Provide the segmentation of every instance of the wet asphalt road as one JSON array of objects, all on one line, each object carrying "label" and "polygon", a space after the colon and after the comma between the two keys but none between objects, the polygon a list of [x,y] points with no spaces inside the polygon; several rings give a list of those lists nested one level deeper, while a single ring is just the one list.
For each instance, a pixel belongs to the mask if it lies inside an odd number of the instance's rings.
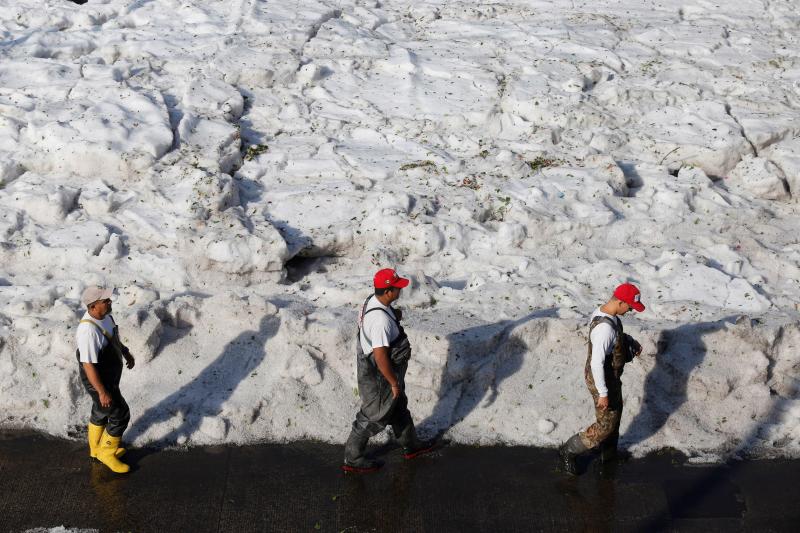
[{"label": "wet asphalt road", "polygon": [[602,472],[596,461],[583,465],[586,470],[578,479],[568,479],[558,471],[556,451],[526,448],[448,446],[429,457],[404,462],[396,449],[378,450],[388,463],[379,473],[357,476],[339,472],[341,447],[318,443],[268,444],[241,447],[225,446],[177,451],[131,450],[127,456],[135,471],[119,477],[89,458],[83,443],[17,432],[0,433],[0,531],[22,531],[29,528],[64,526],[104,531],[167,532],[331,531],[336,532],[602,531],[798,531],[800,524],[800,461],[758,461],[711,467],[687,466],[680,455],[666,453],[620,464],[614,472]]}]

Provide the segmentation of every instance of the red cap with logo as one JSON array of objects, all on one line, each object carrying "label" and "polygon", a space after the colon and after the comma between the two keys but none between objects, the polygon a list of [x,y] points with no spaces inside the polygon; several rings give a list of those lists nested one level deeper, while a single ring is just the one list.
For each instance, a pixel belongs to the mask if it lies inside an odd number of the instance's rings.
[{"label": "red cap with logo", "polygon": [[409,280],[398,276],[398,274],[392,269],[382,269],[377,272],[374,277],[374,287],[377,288],[389,288],[388,287],[403,288],[409,285]]},{"label": "red cap with logo", "polygon": [[629,283],[625,283],[618,286],[615,290],[613,295],[617,299],[630,305],[635,311],[640,312],[645,311],[645,306],[640,301],[640,290],[634,285]]}]

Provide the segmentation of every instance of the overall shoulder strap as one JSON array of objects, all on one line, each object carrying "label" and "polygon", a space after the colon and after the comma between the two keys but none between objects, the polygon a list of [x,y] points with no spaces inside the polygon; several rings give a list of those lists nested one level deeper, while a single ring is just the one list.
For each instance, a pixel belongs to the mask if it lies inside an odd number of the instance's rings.
[{"label": "overall shoulder strap", "polygon": [[368,344],[371,344],[371,340],[363,329],[363,321],[365,316],[370,313],[374,311],[383,311],[392,320],[399,326],[396,316],[395,316],[383,307],[378,307],[370,309],[365,311],[366,305],[367,307],[369,300],[375,295],[370,295],[365,301],[362,307],[361,316],[361,321],[359,325],[359,331],[364,337]]},{"label": "overall shoulder strap", "polygon": [[620,335],[622,331],[621,321],[616,317],[613,319],[610,317],[600,315],[593,318],[590,324],[589,331],[589,335],[591,335],[593,329],[600,323],[605,322],[609,324],[617,335]]},{"label": "overall shoulder strap", "polygon": [[371,344],[371,341],[363,330],[363,321],[366,314],[373,310],[365,310],[370,300],[374,295],[371,295],[367,297],[362,305],[360,313],[358,322],[359,336],[363,334],[368,343]]},{"label": "overall shoulder strap", "polygon": [[365,315],[371,312],[376,311],[382,311],[393,320],[396,324],[400,324],[395,315],[383,307],[379,307],[365,310],[370,300],[374,295],[370,295],[364,302],[361,309],[361,316],[360,314],[361,321],[360,326],[363,325],[363,319]]},{"label": "overall shoulder strap", "polygon": [[384,308],[373,308],[367,311],[363,314],[365,315],[373,311],[383,311],[386,315],[390,317],[390,319],[396,323],[399,323],[394,315]]},{"label": "overall shoulder strap", "polygon": [[363,322],[363,318],[366,313],[365,310],[370,300],[374,295],[369,295],[364,301],[362,305],[359,317],[359,330]]},{"label": "overall shoulder strap", "polygon": [[91,320],[86,319],[82,319],[79,323],[86,323],[91,324],[100,330],[104,336],[105,337],[109,340],[112,340],[113,336],[106,331],[102,326],[95,322]]},{"label": "overall shoulder strap", "polygon": [[602,322],[608,323],[615,331],[618,330],[618,325],[616,321],[611,318],[606,316],[601,315],[593,318],[590,324],[590,333],[596,326]]}]

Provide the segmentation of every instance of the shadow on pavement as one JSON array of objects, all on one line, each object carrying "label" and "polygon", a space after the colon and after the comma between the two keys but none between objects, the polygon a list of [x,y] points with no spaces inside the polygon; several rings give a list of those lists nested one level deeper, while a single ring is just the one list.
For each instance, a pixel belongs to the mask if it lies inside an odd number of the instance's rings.
[{"label": "shadow on pavement", "polygon": [[[393,454],[380,472],[362,476],[343,475],[339,469],[342,447],[316,442],[207,447],[160,451],[143,458],[139,471],[117,476],[87,457],[84,442],[62,440],[31,433],[0,434],[0,532],[59,527],[142,533],[172,531],[212,532],[245,531],[399,532],[530,531],[795,531],[800,519],[800,494],[796,489],[800,460],[743,461],[734,468],[723,466],[687,466],[682,455],[665,452],[620,464],[613,476],[590,474],[569,480],[556,470],[556,450],[518,447],[450,446],[438,457],[425,457],[408,462]],[[690,508],[683,501],[694,499]]]},{"label": "shadow on pavement", "polygon": [[[667,524],[675,518],[735,521],[738,517],[752,512],[752,504],[773,506],[775,515],[770,518],[761,516],[754,517],[749,530],[795,531],[799,521],[786,515],[788,511],[775,502],[781,490],[779,482],[775,484],[775,472],[770,473],[765,467],[761,472],[752,468],[753,463],[734,457],[729,457],[724,465],[707,469],[690,480],[666,480],[663,486],[669,503],[669,508],[647,520],[643,526],[649,531]],[[747,435],[742,438],[738,449],[748,449],[778,418],[780,413],[784,413],[797,398],[800,391],[796,384],[782,394],[771,388],[772,402],[767,414],[754,423]],[[756,494],[748,498],[742,494],[743,485],[736,482],[737,478],[754,485]],[[770,348],[777,352],[777,346],[782,341],[785,327],[781,327],[776,336],[777,342]],[[724,327],[724,321],[734,322],[730,318],[719,322],[720,327]],[[735,322],[750,320],[746,317],[740,317]],[[763,464],[768,465],[768,461],[756,461]]]}]

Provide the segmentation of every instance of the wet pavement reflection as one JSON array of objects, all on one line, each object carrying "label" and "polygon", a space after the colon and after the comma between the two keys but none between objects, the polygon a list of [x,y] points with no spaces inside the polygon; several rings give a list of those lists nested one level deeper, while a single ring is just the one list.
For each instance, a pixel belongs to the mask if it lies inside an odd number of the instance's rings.
[{"label": "wet pavement reflection", "polygon": [[318,443],[268,444],[239,447],[223,446],[167,451],[131,449],[125,459],[135,468],[131,474],[119,477],[88,458],[83,442],[59,440],[24,432],[0,432],[0,531],[21,531],[29,528],[62,526],[110,531],[158,532],[169,531],[217,532],[284,531],[387,532],[512,531],[795,531],[800,519],[800,493],[793,483],[800,475],[800,460],[746,461],[730,465],[690,466],[681,455],[666,452],[608,468],[596,461],[583,464],[584,474],[571,479],[558,471],[556,450],[509,447],[447,446],[432,456],[405,462],[391,445],[380,449],[387,464],[379,473],[360,476],[340,473],[341,447]]}]

